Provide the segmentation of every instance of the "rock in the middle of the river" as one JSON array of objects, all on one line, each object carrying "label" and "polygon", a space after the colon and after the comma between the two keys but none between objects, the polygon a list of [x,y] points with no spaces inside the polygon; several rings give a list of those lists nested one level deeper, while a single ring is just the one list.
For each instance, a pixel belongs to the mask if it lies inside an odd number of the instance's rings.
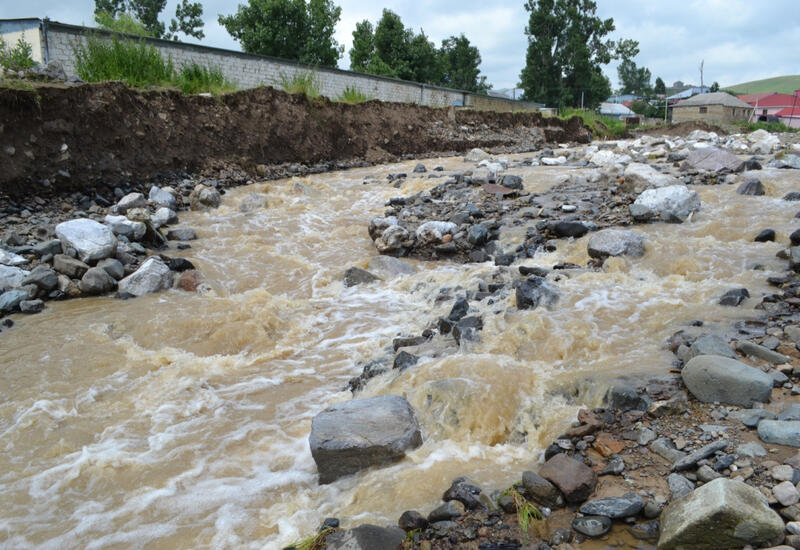
[{"label": "rock in the middle of the river", "polygon": [[401,460],[407,451],[419,447],[422,443],[420,428],[413,409],[404,397],[393,395],[385,395],[367,399],[352,400],[334,405],[314,417],[309,442],[312,455],[317,465],[320,483],[325,484],[372,466],[386,465]]}]

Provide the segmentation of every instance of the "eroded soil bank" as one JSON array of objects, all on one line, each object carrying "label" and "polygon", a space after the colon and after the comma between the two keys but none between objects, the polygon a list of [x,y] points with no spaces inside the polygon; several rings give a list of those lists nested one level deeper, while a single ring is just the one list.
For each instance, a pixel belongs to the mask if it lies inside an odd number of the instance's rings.
[{"label": "eroded soil bank", "polygon": [[311,172],[334,168],[324,164],[348,161],[385,162],[402,156],[465,150],[474,147],[508,147],[508,152],[531,150],[545,142],[588,141],[591,137],[577,118],[569,121],[543,117],[538,113],[500,113],[427,108],[421,106],[373,101],[356,105],[331,102],[324,98],[310,100],[301,95],[291,95],[268,87],[216,97],[190,96],[168,90],[139,91],[114,83],[73,87],[49,85],[26,89],[0,88],[0,143],[2,150],[0,193],[15,197],[61,190],[101,191],[127,181],[151,178],[159,173],[194,172],[233,163],[254,175],[266,176],[280,163],[323,164]]}]

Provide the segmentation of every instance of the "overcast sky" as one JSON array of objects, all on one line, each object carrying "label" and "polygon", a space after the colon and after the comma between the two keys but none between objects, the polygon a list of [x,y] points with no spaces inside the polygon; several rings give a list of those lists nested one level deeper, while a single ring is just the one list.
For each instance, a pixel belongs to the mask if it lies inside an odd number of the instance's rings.
[{"label": "overcast sky", "polygon": [[[599,16],[613,18],[617,29],[611,38],[631,38],[639,41],[641,51],[635,62],[649,68],[655,77],[660,75],[668,86],[677,81],[700,84],[699,66],[705,59],[705,83],[717,81],[723,86],[769,77],[800,73],[800,58],[797,53],[800,42],[800,14],[796,0],[597,0]],[[421,28],[438,46],[443,38],[463,32],[480,51],[483,61],[481,69],[495,89],[515,87],[524,63],[527,42],[524,33],[527,17],[523,0],[506,1],[442,0],[435,2],[419,2],[390,0],[380,3],[364,0],[334,0],[342,9],[342,17],[337,27],[336,40],[347,47],[339,67],[349,68],[348,54],[356,22],[366,19],[377,22],[384,6],[399,14],[406,25],[418,32]],[[0,0],[0,18],[45,17],[70,24],[91,24],[95,0]],[[217,22],[217,15],[235,12],[237,0],[201,0],[205,11],[205,44],[224,48],[239,49],[238,45]],[[605,70],[615,89],[618,85],[615,65],[609,65]],[[173,16],[178,0],[170,0],[161,20]]]}]

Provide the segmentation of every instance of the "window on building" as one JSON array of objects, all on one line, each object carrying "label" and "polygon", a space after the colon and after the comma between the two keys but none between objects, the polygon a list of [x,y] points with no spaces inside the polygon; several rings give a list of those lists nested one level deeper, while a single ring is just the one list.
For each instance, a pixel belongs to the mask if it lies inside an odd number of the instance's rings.
[{"label": "window on building", "polygon": [[706,114],[707,112],[707,107],[700,107],[699,109],[699,113],[702,114]]},{"label": "window on building", "polygon": [[761,114],[766,116],[768,114],[768,110],[767,109],[763,109]]}]

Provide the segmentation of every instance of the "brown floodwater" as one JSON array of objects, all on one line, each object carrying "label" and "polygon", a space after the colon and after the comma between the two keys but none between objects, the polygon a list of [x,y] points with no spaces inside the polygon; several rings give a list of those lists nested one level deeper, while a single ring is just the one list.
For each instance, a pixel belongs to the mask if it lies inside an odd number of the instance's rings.
[{"label": "brown floodwater", "polygon": [[[347,266],[365,266],[376,254],[365,228],[388,198],[429,188],[443,180],[411,177],[398,191],[385,183],[364,183],[366,175],[384,181],[388,172],[411,171],[411,162],[258,184],[229,191],[217,211],[181,213],[182,225],[194,227],[199,237],[183,255],[196,264],[210,286],[203,294],[173,290],[126,301],[98,297],[50,304],[42,315],[13,317],[17,325],[0,336],[0,548],[278,548],[315,531],[325,516],[341,517],[345,526],[366,522],[393,523],[406,508],[429,512],[456,475],[468,475],[488,488],[505,488],[536,464],[543,447],[570,424],[580,405],[598,405],[609,380],[618,376],[666,374],[674,357],[664,349],[664,339],[694,319],[719,322],[756,316],[760,294],[769,292],[765,278],[783,271],[787,263],[775,258],[781,244],[751,242],[760,230],[771,226],[784,244],[795,225],[796,205],[779,199],[800,183],[793,171],[759,171],[769,195],[743,198],[732,185],[697,187],[704,208],[690,223],[636,226],[647,237],[645,258],[608,261],[604,271],[575,273],[556,282],[562,298],[553,310],[516,311],[513,295],[475,304],[486,321],[480,340],[446,356],[424,356],[414,368],[372,379],[360,396],[404,394],[417,410],[425,442],[402,462],[319,486],[307,441],[312,417],[330,404],[352,398],[343,388],[364,362],[383,355],[396,334],[417,335],[453,303],[434,301],[442,288],[474,288],[498,269],[490,264],[415,263],[417,274],[346,289],[340,279]],[[563,260],[586,265],[586,237],[524,262],[547,267]],[[511,170],[523,176],[528,191],[543,191],[574,168],[537,167]],[[715,305],[723,291],[743,286],[754,296],[739,309]],[[267,195],[269,207],[247,214],[238,207],[251,192]],[[455,158],[425,160],[427,167],[443,165],[448,173],[470,166]],[[516,229],[503,237],[514,243]]]}]

